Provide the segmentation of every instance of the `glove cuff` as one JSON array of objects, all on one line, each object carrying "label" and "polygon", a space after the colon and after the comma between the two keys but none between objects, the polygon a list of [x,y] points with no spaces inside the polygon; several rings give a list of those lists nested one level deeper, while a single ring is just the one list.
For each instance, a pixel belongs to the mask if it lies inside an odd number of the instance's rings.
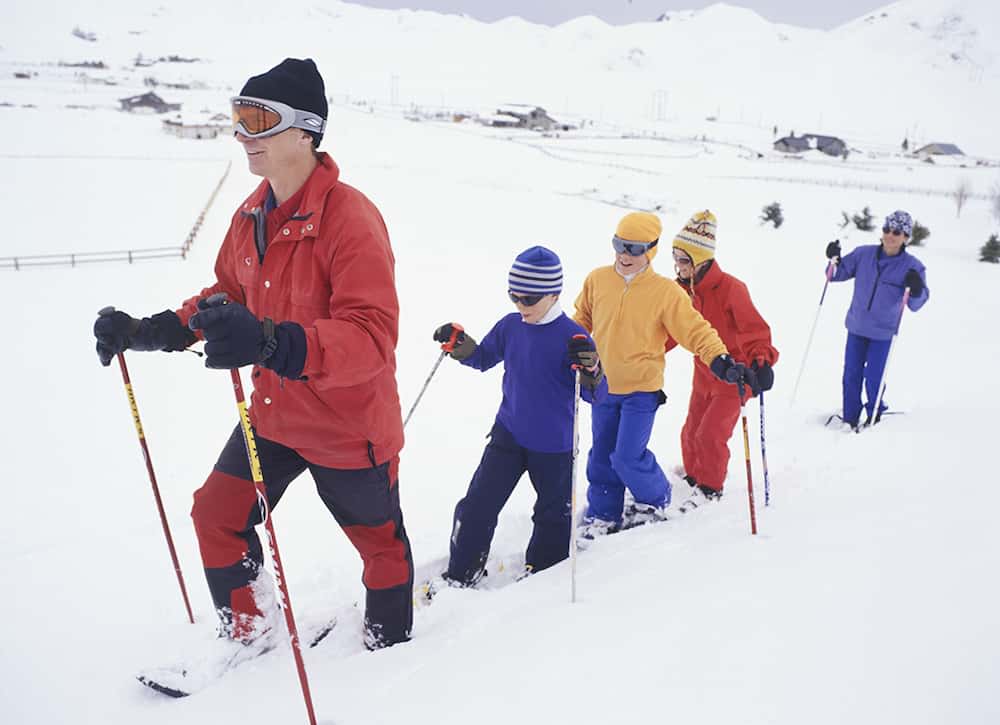
[{"label": "glove cuff", "polygon": [[262,357],[258,360],[258,364],[272,370],[281,377],[297,380],[301,378],[306,359],[307,349],[306,333],[303,327],[297,323],[288,321],[275,325],[268,317],[262,323],[264,335],[264,345],[262,349]]}]

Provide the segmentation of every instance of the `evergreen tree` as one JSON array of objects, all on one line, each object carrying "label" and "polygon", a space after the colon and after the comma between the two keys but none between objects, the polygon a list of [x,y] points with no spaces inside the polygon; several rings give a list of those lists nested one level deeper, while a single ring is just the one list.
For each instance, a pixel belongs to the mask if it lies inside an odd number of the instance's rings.
[{"label": "evergreen tree", "polygon": [[922,225],[916,220],[914,220],[911,238],[908,243],[908,245],[917,246],[922,246],[924,240],[930,236],[930,232],[928,228]]},{"label": "evergreen tree", "polygon": [[1000,239],[996,234],[992,234],[988,241],[981,247],[980,252],[981,256],[979,261],[994,263],[1000,263]]},{"label": "evergreen tree", "polygon": [[769,222],[773,224],[775,228],[779,228],[783,223],[783,213],[780,205],[777,201],[773,203],[765,206],[762,210],[762,215],[760,219],[761,223],[765,224]]}]

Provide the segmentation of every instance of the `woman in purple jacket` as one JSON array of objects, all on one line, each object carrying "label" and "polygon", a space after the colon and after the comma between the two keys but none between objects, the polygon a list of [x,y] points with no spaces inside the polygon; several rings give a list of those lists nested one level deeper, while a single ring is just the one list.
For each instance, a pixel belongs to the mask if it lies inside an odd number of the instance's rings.
[{"label": "woman in purple jacket", "polygon": [[892,339],[898,328],[904,291],[909,288],[908,308],[915,312],[925,304],[929,297],[924,265],[905,249],[912,231],[912,218],[907,212],[898,210],[886,217],[880,245],[866,245],[858,247],[842,258],[839,240],[827,244],[826,255],[836,267],[830,280],[835,282],[855,279],[852,301],[846,317],[847,337],[843,378],[843,422],[857,431],[862,408],[861,390],[864,383],[867,399],[864,406],[867,416],[865,424],[877,423],[888,406],[882,400],[878,412],[874,411]]}]

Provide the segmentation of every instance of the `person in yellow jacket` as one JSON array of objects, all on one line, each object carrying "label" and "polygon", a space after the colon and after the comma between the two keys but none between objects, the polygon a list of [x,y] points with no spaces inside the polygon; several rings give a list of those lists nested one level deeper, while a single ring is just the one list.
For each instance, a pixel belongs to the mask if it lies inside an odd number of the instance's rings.
[{"label": "person in yellow jacket", "polygon": [[[575,303],[575,320],[592,335],[609,384],[609,395],[592,407],[592,447],[587,462],[588,504],[582,536],[588,538],[620,529],[624,513],[630,524],[663,519],[671,498],[671,486],[652,452],[647,449],[656,411],[663,402],[664,346],[669,337],[698,356],[718,378],[733,383],[749,380],[753,372],[730,359],[726,346],[714,329],[692,305],[690,297],[672,280],[655,273],[652,266],[662,228],[659,218],[651,213],[633,212],[622,218],[611,241],[616,255],[613,265],[596,268],[589,274]],[[624,494],[627,487],[635,501],[633,510],[624,512]]]}]

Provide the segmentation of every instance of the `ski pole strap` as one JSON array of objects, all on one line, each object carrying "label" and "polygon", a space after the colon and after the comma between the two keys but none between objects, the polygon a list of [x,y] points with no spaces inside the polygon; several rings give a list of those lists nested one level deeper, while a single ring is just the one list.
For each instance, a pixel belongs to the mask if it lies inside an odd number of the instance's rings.
[{"label": "ski pole strap", "polygon": [[460,325],[456,323],[451,323],[452,331],[448,341],[441,344],[441,349],[445,352],[451,353],[459,341],[458,339],[460,334],[464,333],[464,328]]}]

